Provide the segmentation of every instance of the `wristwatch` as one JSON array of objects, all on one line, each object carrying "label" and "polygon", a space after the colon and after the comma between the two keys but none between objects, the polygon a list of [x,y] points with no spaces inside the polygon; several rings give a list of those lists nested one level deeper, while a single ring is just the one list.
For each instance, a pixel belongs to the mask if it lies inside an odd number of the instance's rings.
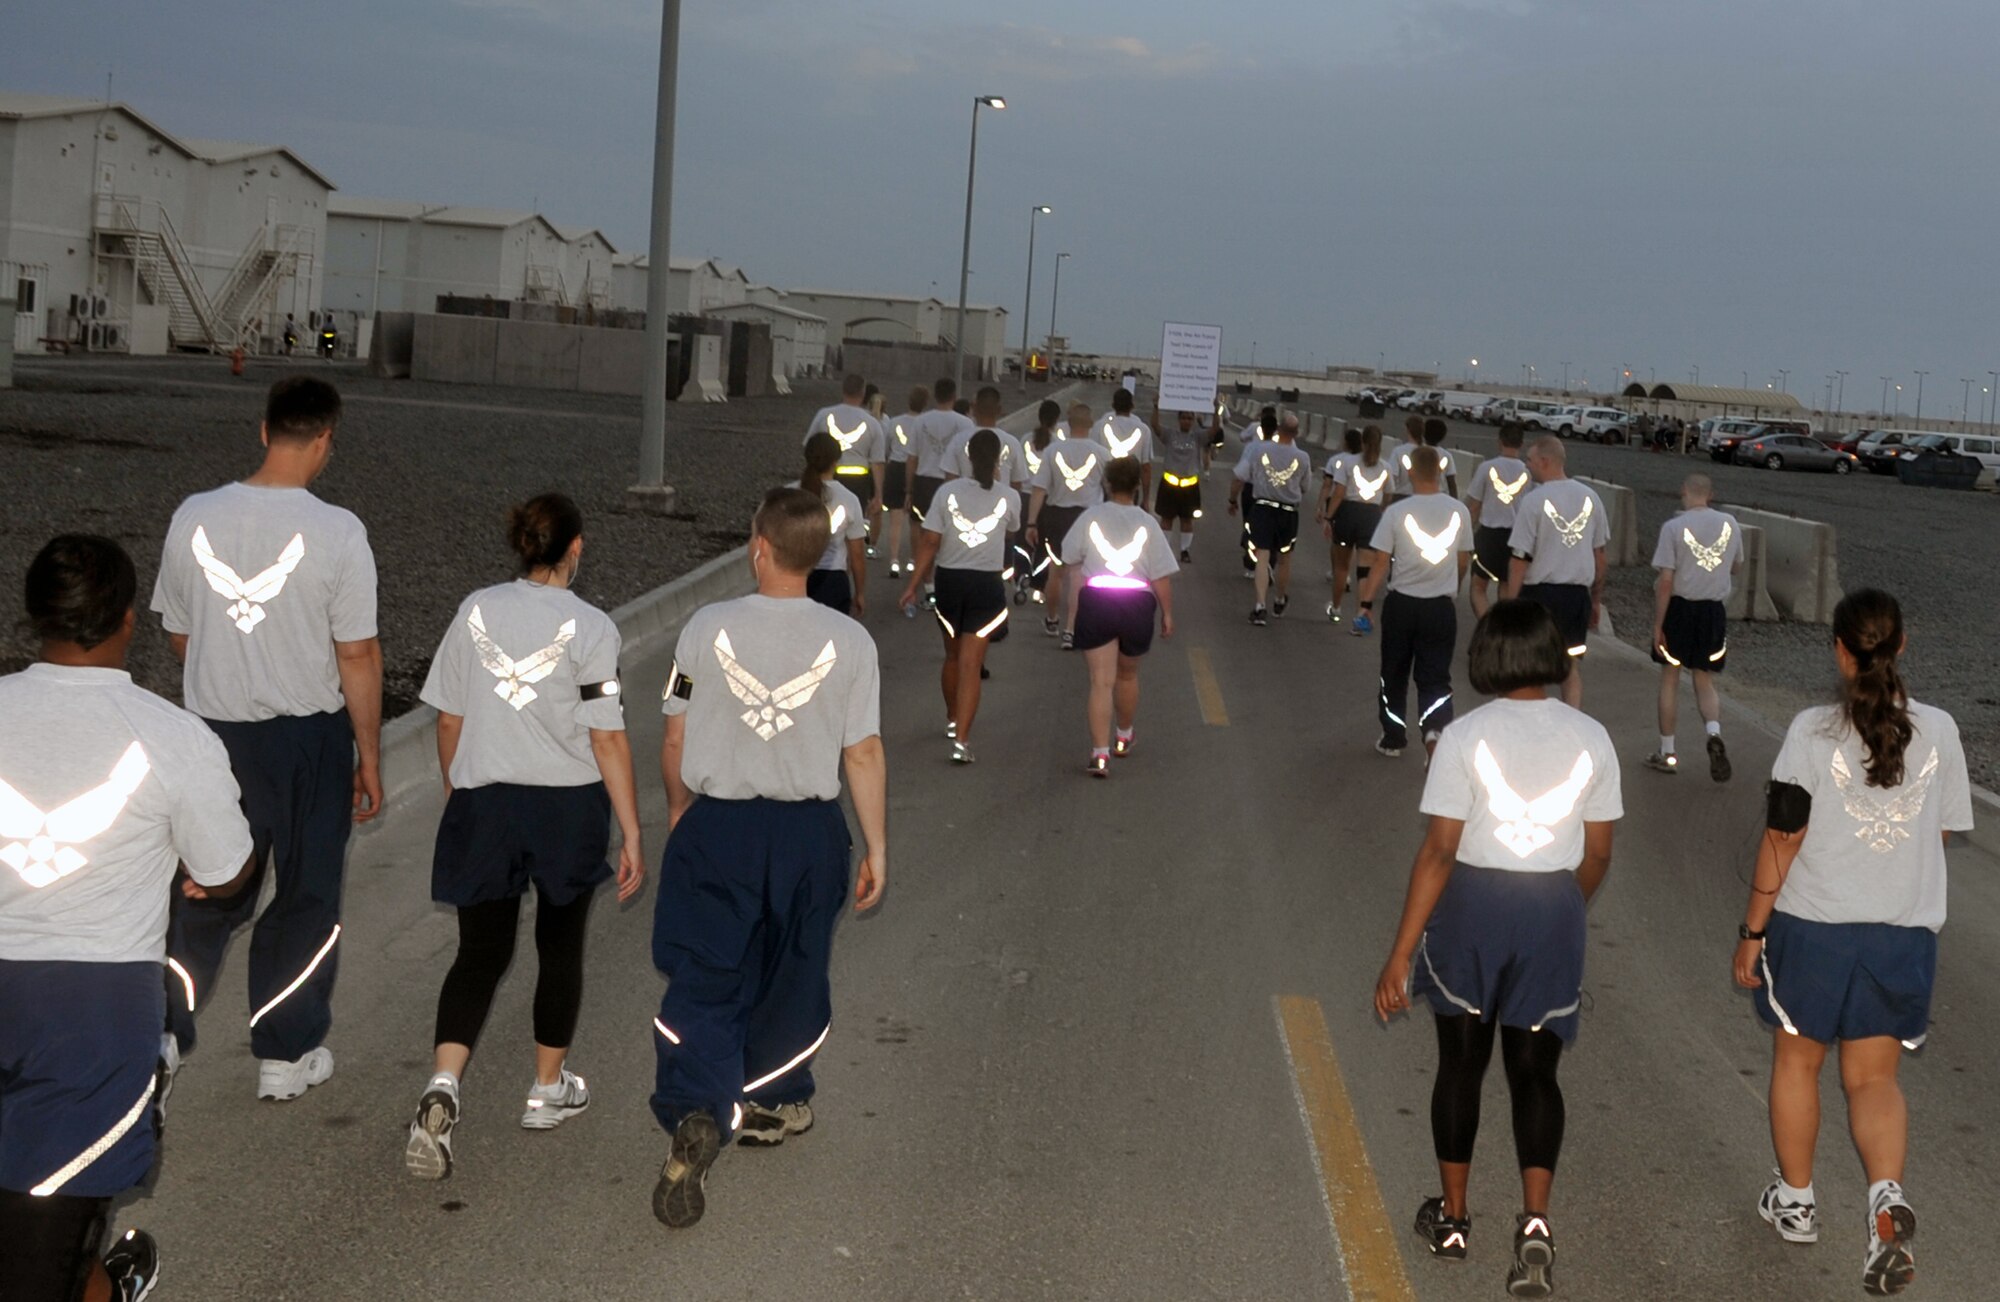
[{"label": "wristwatch", "polygon": [[1749,941],[1763,941],[1767,933],[1763,930],[1753,930],[1745,923],[1739,923],[1738,932],[1740,940]]}]

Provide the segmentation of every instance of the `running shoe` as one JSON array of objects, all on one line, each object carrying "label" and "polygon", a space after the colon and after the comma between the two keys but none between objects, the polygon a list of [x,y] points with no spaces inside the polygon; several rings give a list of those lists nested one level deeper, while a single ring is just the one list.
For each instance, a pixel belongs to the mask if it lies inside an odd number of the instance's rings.
[{"label": "running shoe", "polygon": [[1260,627],[1267,626],[1269,622],[1265,606],[1254,606],[1248,620],[1254,625]]},{"label": "running shoe", "polygon": [[1060,621],[1051,615],[1043,620],[1043,631],[1046,636],[1055,637],[1060,633]]},{"label": "running shoe", "polygon": [[1129,757],[1132,752],[1135,742],[1135,738],[1128,736],[1116,736],[1114,740],[1112,751],[1113,756],[1120,758]]},{"label": "running shoe", "polygon": [[1181,564],[1192,564],[1191,550],[1185,548],[1179,553],[1179,560]]},{"label": "running shoe", "polygon": [[404,1158],[406,1169],[417,1178],[436,1181],[448,1178],[453,1168],[451,1136],[460,1112],[458,1091],[447,1076],[435,1076],[420,1099],[415,1118],[409,1128]]},{"label": "running shoe", "polygon": [[1372,634],[1374,630],[1374,625],[1369,612],[1363,611],[1356,616],[1350,627],[1353,636],[1366,636]]},{"label": "running shoe", "polygon": [[872,559],[877,557],[877,548],[872,542],[866,545],[865,553],[868,558]]},{"label": "running shoe", "polygon": [[1678,774],[1677,755],[1657,751],[1648,755],[1644,761],[1646,767],[1655,771],[1670,775]]},{"label": "running shoe", "polygon": [[1108,778],[1109,764],[1109,757],[1093,752],[1086,769],[1087,773],[1096,778]]},{"label": "running shoe", "polygon": [[1711,777],[1714,782],[1721,783],[1729,781],[1733,773],[1726,746],[1720,735],[1710,735],[1706,742]]},{"label": "running shoe", "polygon": [[1816,1205],[1812,1203],[1792,1203],[1781,1200],[1781,1178],[1772,1181],[1759,1198],[1758,1213],[1763,1220],[1774,1227],[1783,1240],[1793,1243],[1816,1243],[1819,1238]]},{"label": "running shoe", "polygon": [[814,1125],[814,1117],[809,1102],[783,1103],[769,1109],[753,1103],[745,1103],[743,1119],[736,1136],[736,1143],[756,1147],[769,1147],[781,1144],[790,1136],[806,1133]]},{"label": "running shoe", "polygon": [[1403,745],[1391,745],[1385,737],[1376,743],[1374,749],[1378,754],[1392,758],[1399,758],[1403,753]]},{"label": "running shoe", "polygon": [[1453,1218],[1443,1213],[1443,1197],[1431,1197],[1422,1202],[1416,1215],[1414,1231],[1434,1258],[1449,1262],[1464,1262],[1468,1256],[1469,1218]]},{"label": "running shoe", "polygon": [[1060,649],[1064,651],[1069,651],[1074,649],[1074,636],[1073,631],[1065,629],[1060,636]]},{"label": "running shoe", "polygon": [[962,765],[971,765],[974,761],[974,756],[970,748],[965,742],[954,740],[952,744],[951,763]]},{"label": "running shoe", "polygon": [[682,1118],[673,1134],[670,1150],[653,1193],[653,1208],[656,1218],[671,1229],[688,1228],[699,1222],[705,1211],[705,1175],[721,1153],[722,1137],[717,1122],[707,1111],[695,1111]]},{"label": "running shoe", "polygon": [[1281,617],[1285,614],[1289,600],[1288,596],[1281,595],[1275,599],[1271,608],[1271,612],[1274,617]]},{"label": "running shoe", "polygon": [[136,1229],[127,1229],[102,1257],[102,1264],[111,1284],[111,1295],[115,1302],[139,1302],[150,1295],[158,1281],[160,1266],[157,1245],[148,1233]]},{"label": "running shoe", "polygon": [[1512,1264],[1508,1276],[1507,1286],[1510,1296],[1526,1298],[1543,1298],[1551,1296],[1554,1290],[1553,1275],[1554,1250],[1550,1228],[1546,1215],[1523,1213],[1517,1220]]},{"label": "running shoe", "polygon": [[1869,1240],[1863,1275],[1864,1290],[1871,1295],[1884,1296],[1900,1293],[1912,1283],[1916,1272],[1911,1242],[1916,1232],[1916,1218],[1897,1182],[1887,1182],[1871,1202]]},{"label": "running shoe", "polygon": [[531,1088],[521,1120],[521,1126],[526,1129],[537,1130],[553,1129],[570,1117],[587,1110],[590,1103],[590,1095],[585,1080],[565,1067],[561,1071],[558,1081],[548,1085],[537,1084]]},{"label": "running shoe", "polygon": [[261,1060],[257,1098],[276,1101],[289,1101],[304,1095],[309,1088],[322,1084],[329,1079],[333,1071],[334,1060],[330,1051],[323,1046],[314,1049],[296,1061]]},{"label": "running shoe", "polygon": [[902,574],[902,564],[898,561],[892,559],[891,568],[891,572],[892,576],[896,576]]},{"label": "running shoe", "polygon": [[1336,625],[1342,622],[1342,617],[1338,606],[1330,602],[1325,609],[1327,618],[1329,622]]}]

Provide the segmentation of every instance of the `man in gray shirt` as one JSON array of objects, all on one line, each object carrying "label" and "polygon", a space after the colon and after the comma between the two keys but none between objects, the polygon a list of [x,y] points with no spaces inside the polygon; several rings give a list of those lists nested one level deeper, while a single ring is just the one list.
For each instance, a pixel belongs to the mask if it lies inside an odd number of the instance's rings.
[{"label": "man in gray shirt", "polygon": [[1712,508],[1713,485],[1708,475],[1695,472],[1685,480],[1681,494],[1684,510],[1663,524],[1652,562],[1657,571],[1652,659],[1662,667],[1659,695],[1659,748],[1645,760],[1649,768],[1670,774],[1678,771],[1675,735],[1679,675],[1684,668],[1691,673],[1699,713],[1704,722],[1711,777],[1716,782],[1728,781],[1733,772],[1721,734],[1719,696],[1714,677],[1723,671],[1727,648],[1727,602],[1742,555],[1741,529],[1735,518]]},{"label": "man in gray shirt", "polygon": [[669,981],[655,1025],[656,1083],[651,1109],[673,1141],[652,1198],[655,1216],[672,1229],[693,1226],[705,1212],[704,1176],[729,1141],[775,1145],[813,1125],[811,1059],[827,1039],[831,1015],[829,964],[834,925],[847,891],[851,837],[838,800],[843,768],[866,847],[853,895],[857,911],[876,905],[886,884],[886,768],[880,734],[880,682],[876,647],[860,624],[806,597],[806,580],[830,540],[828,516],[818,496],[795,488],[772,489],[753,521],[749,557],[758,592],[696,611],[680,635],[665,691],[662,760],[670,817],[653,930],[653,960]]},{"label": "man in gray shirt", "polygon": [[[376,575],[365,529],[354,515],[308,491],[331,457],[341,398],[326,382],[303,376],[281,380],[269,391],[263,424],[264,462],[248,479],[187,498],[170,522],[152,603],[184,664],[184,704],[208,722],[228,751],[255,839],[257,862],[274,864],[275,896],[255,924],[248,965],[251,1044],[260,1062],[258,1097],[291,1100],[331,1076],[333,1055],[325,1046],[337,960],[344,858],[350,824],[376,818],[383,804],[379,762],[382,664],[376,624]],[[169,1014],[176,1044],[170,1067],[195,1044],[195,1011],[209,996],[231,934],[255,914],[259,882],[232,900],[175,900],[168,942]]]}]

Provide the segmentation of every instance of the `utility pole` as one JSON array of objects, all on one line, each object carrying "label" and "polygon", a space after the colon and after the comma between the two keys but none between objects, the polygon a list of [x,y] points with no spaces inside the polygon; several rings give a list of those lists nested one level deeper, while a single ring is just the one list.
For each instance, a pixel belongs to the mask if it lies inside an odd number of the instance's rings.
[{"label": "utility pole", "polygon": [[969,262],[976,167],[977,131],[980,107],[1006,108],[1004,98],[997,96],[979,96],[974,98],[968,164],[968,175],[956,326],[954,378],[957,385],[962,388],[965,347],[965,333],[969,279]]},{"label": "utility pole", "polygon": [[1915,402],[1915,410],[1912,423],[1921,429],[1921,417],[1924,381],[1929,372],[1922,370],[1916,370],[1915,374],[1918,380]]},{"label": "utility pole", "polygon": [[647,297],[645,388],[643,392],[639,480],[627,492],[628,505],[649,514],[665,514],[673,509],[677,493],[665,480],[665,434],[669,357],[670,239],[679,33],[681,0],[663,0],[657,97]]}]

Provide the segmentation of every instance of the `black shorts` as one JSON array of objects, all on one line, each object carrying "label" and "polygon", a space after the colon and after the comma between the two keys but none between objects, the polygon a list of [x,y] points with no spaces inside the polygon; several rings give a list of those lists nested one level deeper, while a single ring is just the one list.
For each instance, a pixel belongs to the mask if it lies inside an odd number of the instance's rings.
[{"label": "black shorts", "polygon": [[1150,588],[1143,589],[1091,587],[1087,583],[1079,595],[1073,642],[1077,650],[1088,651],[1116,641],[1120,655],[1130,658],[1140,657],[1149,650],[1154,636],[1157,601]]},{"label": "black shorts", "polygon": [[1540,605],[1551,612],[1565,646],[1574,658],[1586,654],[1588,630],[1592,604],[1589,586],[1580,584],[1531,584],[1523,586],[1519,596]]},{"label": "black shorts", "polygon": [[525,894],[531,881],[557,907],[571,903],[613,875],[607,855],[612,808],[605,786],[600,782],[576,786],[543,787],[501,783],[452,791],[437,830],[433,862],[432,899],[459,908]]},{"label": "black shorts", "polygon": [[1250,509],[1248,517],[1250,544],[1257,549],[1285,553],[1291,550],[1296,541],[1299,527],[1299,511],[1296,506],[1259,500]]},{"label": "black shorts", "polygon": [[1059,565],[1064,541],[1072,528],[1083,512],[1084,508],[1053,506],[1045,503],[1036,522],[1039,537],[1048,554],[1053,556]]},{"label": "black shorts", "polygon": [[1336,509],[1333,520],[1335,542],[1348,547],[1367,548],[1370,544],[1383,512],[1384,506],[1347,499]]},{"label": "black shorts", "polygon": [[1482,525],[1475,530],[1473,563],[1479,573],[1492,581],[1504,583],[1509,573],[1511,558],[1509,543],[1512,528]]},{"label": "black shorts", "polygon": [[1652,653],[1655,663],[1718,674],[1724,670],[1727,647],[1727,617],[1725,604],[1719,601],[1691,601],[1675,595],[1670,600],[1663,622],[1665,647],[1654,646]]},{"label": "black shorts", "polygon": [[806,594],[811,600],[835,610],[844,615],[851,615],[853,589],[851,579],[846,570],[816,569],[807,575]]},{"label": "black shorts", "polygon": [[865,511],[872,504],[878,488],[872,469],[863,469],[858,472],[842,467],[836,469],[835,480],[857,495]]},{"label": "black shorts", "polygon": [[912,475],[910,481],[909,506],[913,514],[921,521],[928,513],[936,493],[945,482],[942,478],[919,475]]},{"label": "black shorts", "polygon": [[1155,500],[1155,514],[1161,519],[1181,519],[1192,520],[1200,517],[1202,504],[1201,488],[1198,476],[1193,476],[1195,482],[1181,485],[1170,484],[1163,477],[1156,487]]},{"label": "black shorts", "polygon": [[886,465],[883,496],[885,509],[898,510],[905,509],[908,504],[908,461],[891,461]]},{"label": "black shorts", "polygon": [[991,639],[1004,628],[1008,610],[1008,599],[1005,584],[998,571],[939,568],[935,572],[935,614],[948,636],[973,635]]}]

